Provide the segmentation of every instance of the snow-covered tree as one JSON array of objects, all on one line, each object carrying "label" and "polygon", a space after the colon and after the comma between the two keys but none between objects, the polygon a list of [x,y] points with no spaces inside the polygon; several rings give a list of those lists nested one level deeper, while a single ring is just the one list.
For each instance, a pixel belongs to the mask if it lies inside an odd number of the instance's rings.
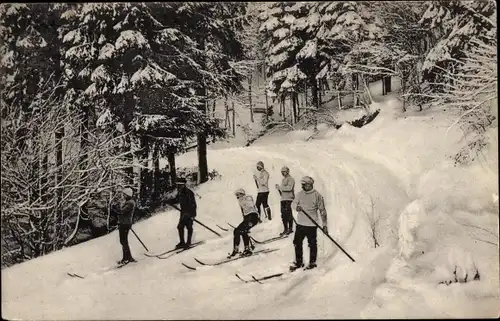
[{"label": "snow-covered tree", "polygon": [[312,104],[318,107],[316,73],[316,60],[317,48],[313,36],[318,20],[309,19],[310,12],[315,4],[304,2],[276,2],[261,5],[259,19],[261,24],[259,29],[263,51],[265,56],[266,72],[268,79],[267,90],[273,93],[282,103],[288,94],[293,93],[292,102],[295,102],[295,93],[300,92],[306,83],[312,88]]}]

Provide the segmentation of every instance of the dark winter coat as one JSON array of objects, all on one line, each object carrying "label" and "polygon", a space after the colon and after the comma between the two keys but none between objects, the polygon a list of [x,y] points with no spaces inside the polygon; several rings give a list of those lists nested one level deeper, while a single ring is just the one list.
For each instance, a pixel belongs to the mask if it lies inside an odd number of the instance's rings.
[{"label": "dark winter coat", "polygon": [[133,199],[129,199],[122,204],[120,214],[118,218],[118,223],[121,224],[132,224],[132,220],[135,208],[135,202]]},{"label": "dark winter coat", "polygon": [[194,192],[189,189],[186,187],[179,191],[178,198],[182,216],[186,216],[194,218],[196,215],[197,206],[195,197]]}]

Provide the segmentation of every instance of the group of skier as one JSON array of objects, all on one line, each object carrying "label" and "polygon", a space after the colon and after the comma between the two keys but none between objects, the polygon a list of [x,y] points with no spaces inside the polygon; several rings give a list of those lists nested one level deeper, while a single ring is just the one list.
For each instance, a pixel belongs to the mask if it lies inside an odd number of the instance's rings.
[{"label": "group of skier", "polygon": [[[285,165],[281,169],[282,179],[281,184],[275,184],[280,196],[280,205],[283,230],[280,234],[281,238],[293,233],[294,218],[292,208],[297,211],[296,228],[293,242],[295,249],[295,261],[290,267],[291,271],[304,266],[303,253],[303,240],[307,238],[310,251],[309,263],[306,269],[317,267],[317,228],[320,217],[324,231],[327,235],[327,213],[325,208],[323,196],[314,189],[314,179],[306,175],[300,181],[301,189],[295,196],[295,180],[290,174],[290,169]],[[271,209],[268,203],[269,189],[269,174],[266,170],[263,162],[259,161],[256,165],[258,173],[253,176],[257,189],[256,201],[241,188],[237,189],[234,193],[238,202],[243,218],[242,222],[233,230],[233,250],[229,257],[237,255],[248,256],[252,254],[252,246],[249,233],[252,228],[262,222],[261,206],[264,210],[265,216],[268,220],[272,219]],[[191,244],[193,231],[193,225],[197,212],[195,193],[186,186],[186,179],[178,178],[176,182],[178,194],[177,199],[180,206],[180,217],[177,227],[180,241],[175,248],[189,248]],[[123,251],[123,259],[117,263],[124,264],[135,261],[131,254],[127,239],[128,233],[131,228],[133,211],[135,207],[132,189],[127,188],[122,191],[126,199],[121,208],[121,214],[119,218],[119,229],[120,241]],[[244,249],[240,254],[239,247],[241,239],[243,239]],[[184,232],[187,228],[187,238],[184,242]]]}]

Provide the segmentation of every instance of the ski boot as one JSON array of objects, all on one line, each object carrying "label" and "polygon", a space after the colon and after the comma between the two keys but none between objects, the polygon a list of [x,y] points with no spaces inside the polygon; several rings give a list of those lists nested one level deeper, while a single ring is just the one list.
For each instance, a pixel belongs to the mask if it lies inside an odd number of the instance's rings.
[{"label": "ski boot", "polygon": [[253,254],[252,249],[251,251],[250,247],[246,247],[242,254],[240,255],[243,256],[249,256]]},{"label": "ski boot", "polygon": [[175,247],[175,249],[179,249],[184,248],[186,244],[183,242],[179,242]]},{"label": "ski boot", "polygon": [[129,263],[129,261],[125,259],[121,259],[123,260],[117,261],[118,266],[119,265],[124,265]]},{"label": "ski boot", "polygon": [[190,248],[191,246],[191,242],[188,242],[184,244],[183,248],[186,249]]},{"label": "ski boot", "polygon": [[285,230],[279,234],[279,237],[283,237],[289,234],[288,231],[289,230]]},{"label": "ski boot", "polygon": [[307,270],[312,269],[317,267],[317,264],[315,263],[311,263],[306,267],[304,268]]},{"label": "ski boot", "polygon": [[293,233],[293,229],[291,228],[286,231],[286,232],[288,235]]},{"label": "ski boot", "polygon": [[229,254],[227,258],[228,258],[228,259],[233,257],[237,255],[238,253],[239,255],[239,250],[238,248],[234,248],[232,253]]},{"label": "ski boot", "polygon": [[296,269],[304,267],[304,264],[300,262],[293,262],[293,264],[289,267],[291,268],[289,268],[291,272],[295,271]]}]

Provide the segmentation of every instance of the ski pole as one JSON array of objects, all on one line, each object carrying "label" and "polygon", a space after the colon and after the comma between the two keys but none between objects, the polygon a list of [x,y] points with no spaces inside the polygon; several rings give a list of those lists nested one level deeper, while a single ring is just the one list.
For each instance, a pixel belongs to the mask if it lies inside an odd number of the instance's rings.
[{"label": "ski pole", "polygon": [[[220,237],[223,237],[220,234],[215,231],[204,224],[200,222],[194,218],[193,217],[193,221],[194,221],[207,229]],[[175,205],[171,204],[168,205],[172,206],[175,209],[179,211],[181,211],[181,209]]]},{"label": "ski pole", "polygon": [[220,237],[222,237],[221,235],[212,229],[202,223],[197,220],[193,218],[194,221],[207,229]]},{"label": "ski pole", "polygon": [[131,230],[136,237],[142,245],[148,252],[149,250],[142,241],[133,229],[131,227]]},{"label": "ski pole", "polygon": [[327,233],[320,227],[318,223],[314,220],[303,210],[300,211],[307,216],[324,234],[336,245],[342,250],[344,254],[346,254],[354,263],[355,261],[339,244]]}]

